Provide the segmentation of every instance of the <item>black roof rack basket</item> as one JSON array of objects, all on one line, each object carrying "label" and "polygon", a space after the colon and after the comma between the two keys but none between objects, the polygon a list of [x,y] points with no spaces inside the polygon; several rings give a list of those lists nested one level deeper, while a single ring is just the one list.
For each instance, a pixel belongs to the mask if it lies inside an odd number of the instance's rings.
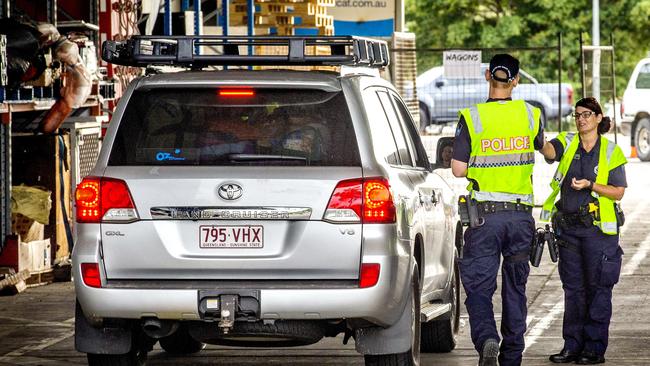
[{"label": "black roof rack basket", "polygon": [[[102,49],[102,59],[107,62],[120,65],[145,67],[152,65],[167,65],[197,68],[214,65],[250,66],[254,65],[281,66],[317,66],[321,65],[330,66],[346,65],[384,68],[390,64],[387,42],[381,40],[352,36],[141,36],[137,35],[123,41],[104,41]],[[283,46],[288,48],[286,54],[266,54],[240,55],[239,50],[241,46]],[[307,55],[306,48],[311,46],[329,46],[331,51],[329,55]],[[222,54],[202,54],[198,52],[201,46],[215,47],[221,50]]]}]

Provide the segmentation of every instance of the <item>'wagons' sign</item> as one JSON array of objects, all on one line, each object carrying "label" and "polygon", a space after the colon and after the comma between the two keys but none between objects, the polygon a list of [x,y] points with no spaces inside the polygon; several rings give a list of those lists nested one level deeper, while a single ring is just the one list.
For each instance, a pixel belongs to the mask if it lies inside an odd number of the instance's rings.
[{"label": "'wagons' sign", "polygon": [[482,76],[481,71],[481,51],[466,51],[453,50],[449,51],[445,51],[443,55],[444,77],[449,78],[479,78]]}]

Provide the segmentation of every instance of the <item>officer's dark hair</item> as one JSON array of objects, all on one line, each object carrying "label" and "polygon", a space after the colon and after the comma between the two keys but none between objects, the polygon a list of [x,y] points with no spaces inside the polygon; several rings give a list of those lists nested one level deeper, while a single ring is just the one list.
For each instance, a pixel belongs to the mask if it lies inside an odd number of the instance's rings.
[{"label": "officer's dark hair", "polygon": [[[576,103],[575,107],[582,107],[590,110],[597,115],[603,115],[602,108],[598,102],[594,97],[586,97],[581,99]],[[603,116],[601,121],[598,125],[597,130],[598,134],[602,134],[606,133],[610,130],[611,126],[611,119],[607,116]]]}]

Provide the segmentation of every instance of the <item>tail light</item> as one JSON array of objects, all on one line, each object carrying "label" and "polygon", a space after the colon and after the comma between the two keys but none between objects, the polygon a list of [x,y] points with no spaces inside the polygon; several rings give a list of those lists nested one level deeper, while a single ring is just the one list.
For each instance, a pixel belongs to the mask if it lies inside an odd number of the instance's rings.
[{"label": "tail light", "polygon": [[368,178],[360,179],[346,180],[339,182],[333,192],[329,202],[323,220],[336,223],[356,223],[360,222],[365,224],[376,223],[395,223],[395,207],[388,182],[385,178]]},{"label": "tail light", "polygon": [[380,264],[374,263],[362,263],[361,268],[359,280],[359,288],[367,288],[372,287],[376,285],[378,281],[380,272]]},{"label": "tail light", "polygon": [[130,222],[138,220],[138,215],[126,182],[122,180],[111,178],[85,177],[77,187],[75,196],[76,210],[76,221],[82,223],[117,222]]},{"label": "tail light", "polygon": [[572,88],[570,87],[568,88],[567,89],[567,101],[568,105],[573,105],[573,94],[574,92]]},{"label": "tail light", "polygon": [[81,272],[83,283],[87,286],[95,288],[101,288],[101,280],[98,263],[81,263]]},{"label": "tail light", "polygon": [[624,115],[624,105],[623,101],[621,101],[620,106],[620,113],[621,119]]}]

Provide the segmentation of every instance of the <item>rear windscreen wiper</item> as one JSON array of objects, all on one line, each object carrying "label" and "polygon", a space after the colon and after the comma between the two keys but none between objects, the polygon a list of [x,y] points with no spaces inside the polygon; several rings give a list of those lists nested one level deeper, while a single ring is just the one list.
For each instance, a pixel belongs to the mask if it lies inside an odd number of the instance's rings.
[{"label": "rear windscreen wiper", "polygon": [[296,161],[300,161],[307,162],[307,158],[303,157],[296,156],[280,155],[256,154],[231,154],[227,157],[232,161],[249,161],[272,160],[281,160]]}]

